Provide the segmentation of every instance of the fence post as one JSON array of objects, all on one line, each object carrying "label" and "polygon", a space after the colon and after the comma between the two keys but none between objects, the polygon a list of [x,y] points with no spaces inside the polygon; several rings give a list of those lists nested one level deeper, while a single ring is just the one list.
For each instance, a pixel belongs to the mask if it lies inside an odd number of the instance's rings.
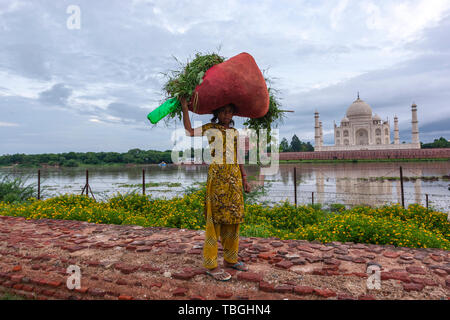
[{"label": "fence post", "polygon": [[40,190],[41,192],[40,185],[40,181],[41,173],[39,168],[38,170],[38,192],[37,199],[40,200],[40,192],[41,194]]},{"label": "fence post", "polygon": [[294,167],[294,193],[295,207],[297,207],[297,184],[296,171],[296,167]]},{"label": "fence post", "polygon": [[314,192],[312,192],[312,205],[314,205]]},{"label": "fence post", "polygon": [[89,196],[89,178],[88,169],[86,169],[86,196],[90,197]]},{"label": "fence post", "polygon": [[401,165],[400,167],[400,179],[401,191],[401,195],[402,207],[405,208],[404,197],[403,179],[403,173]]},{"label": "fence post", "polygon": [[143,185],[143,195],[145,195],[145,169],[143,169],[142,183]]},{"label": "fence post", "polygon": [[89,197],[89,191],[90,191],[92,196],[95,201],[96,201],[95,197],[92,191],[92,190],[89,185],[89,176],[87,168],[86,170],[86,183],[82,190],[81,195],[84,195],[84,190],[86,190],[86,196]]},{"label": "fence post", "polygon": [[429,201],[428,194],[426,194],[426,206],[428,212],[429,206]]}]

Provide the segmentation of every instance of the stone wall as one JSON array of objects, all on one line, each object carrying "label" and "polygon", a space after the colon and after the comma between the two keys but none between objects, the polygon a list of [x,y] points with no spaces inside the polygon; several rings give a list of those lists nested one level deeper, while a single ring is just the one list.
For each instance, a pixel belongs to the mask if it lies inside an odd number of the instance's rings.
[{"label": "stone wall", "polygon": [[374,159],[428,159],[445,158],[450,159],[450,148],[443,148],[439,149],[418,149],[396,150],[370,150],[348,151],[327,151],[305,152],[287,152],[279,154],[279,160],[351,160]]},{"label": "stone wall", "polygon": [[326,146],[322,146],[316,151],[349,151],[382,150],[395,150],[416,149],[420,149],[420,144],[405,143],[403,144],[397,144],[399,145],[391,144],[379,144],[381,145],[374,144],[370,144],[362,146],[363,145],[344,145]]}]

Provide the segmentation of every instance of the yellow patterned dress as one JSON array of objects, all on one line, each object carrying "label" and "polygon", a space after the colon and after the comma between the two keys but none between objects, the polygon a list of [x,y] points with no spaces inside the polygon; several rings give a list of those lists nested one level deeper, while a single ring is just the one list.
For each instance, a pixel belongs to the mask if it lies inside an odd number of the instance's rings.
[{"label": "yellow patterned dress", "polygon": [[[233,128],[229,129],[228,134],[226,128],[219,124],[209,123],[202,126],[202,134],[207,136],[211,149],[212,160],[209,166],[206,191],[205,207],[206,223],[205,242],[203,250],[204,262],[204,266],[209,269],[217,268],[217,242],[220,237],[223,248],[224,258],[228,263],[236,263],[238,259],[239,231],[239,224],[243,222],[244,210],[243,188],[242,177],[237,157],[237,130]],[[217,146],[222,145],[222,158],[218,151],[215,159]],[[227,143],[227,139],[233,139],[233,142]]]}]

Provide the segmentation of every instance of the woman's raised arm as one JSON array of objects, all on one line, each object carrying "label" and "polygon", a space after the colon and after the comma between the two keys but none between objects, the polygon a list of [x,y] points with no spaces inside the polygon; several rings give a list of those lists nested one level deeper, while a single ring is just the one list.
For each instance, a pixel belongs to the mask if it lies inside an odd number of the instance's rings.
[{"label": "woman's raised arm", "polygon": [[193,129],[191,125],[191,122],[189,118],[189,113],[186,99],[184,98],[180,98],[181,106],[182,104],[183,122],[186,131],[186,135],[189,136],[202,136],[202,131],[201,127]]}]

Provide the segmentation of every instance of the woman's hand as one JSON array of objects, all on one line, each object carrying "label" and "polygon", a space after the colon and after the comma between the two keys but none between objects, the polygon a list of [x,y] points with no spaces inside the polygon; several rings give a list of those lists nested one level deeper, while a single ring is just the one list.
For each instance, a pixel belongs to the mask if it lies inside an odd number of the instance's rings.
[{"label": "woman's hand", "polygon": [[185,98],[184,97],[180,97],[180,100],[179,98],[182,108],[183,112],[184,110],[188,110],[188,104]]},{"label": "woman's hand", "polygon": [[245,180],[243,180],[243,184],[244,190],[247,194],[248,193],[251,191],[251,187],[249,183]]}]

